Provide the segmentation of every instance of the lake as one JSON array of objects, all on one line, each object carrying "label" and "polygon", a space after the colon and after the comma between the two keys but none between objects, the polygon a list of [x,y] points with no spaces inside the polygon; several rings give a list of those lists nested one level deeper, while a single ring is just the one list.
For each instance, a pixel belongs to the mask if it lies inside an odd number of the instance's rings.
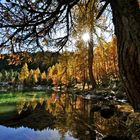
[{"label": "lake", "polygon": [[64,92],[58,92],[52,91],[54,92],[42,91],[30,91],[26,92],[1,92],[0,95],[0,140],[95,140],[101,140],[105,137],[112,134],[116,136],[120,136],[126,134],[126,129],[123,124],[115,112],[110,118],[105,118],[101,116],[100,112],[94,110],[97,105],[101,106],[109,103],[105,101],[98,101],[91,99],[86,99],[79,95],[76,95]]}]

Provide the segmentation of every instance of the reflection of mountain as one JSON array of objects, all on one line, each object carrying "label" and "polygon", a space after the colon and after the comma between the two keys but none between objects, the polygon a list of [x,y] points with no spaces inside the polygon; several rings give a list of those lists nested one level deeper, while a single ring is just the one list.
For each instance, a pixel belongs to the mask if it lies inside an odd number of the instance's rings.
[{"label": "reflection of mountain", "polygon": [[[70,94],[62,93],[60,94],[56,93],[52,93],[51,97],[47,98],[48,99],[42,98],[43,97],[37,99],[33,97],[32,100],[20,102],[17,107],[19,114],[17,118],[17,116],[11,120],[3,121],[0,120],[0,124],[2,124],[6,126],[15,127],[19,127],[21,126],[42,130],[45,128],[49,128],[56,129],[61,133],[63,139],[64,135],[65,137],[66,132],[70,131],[75,138],[86,140],[90,140],[94,138],[95,138],[95,129],[104,134],[105,135],[112,135],[110,134],[116,135],[123,134],[125,130],[119,128],[122,128],[120,122],[119,118],[116,115],[116,114],[109,119],[106,119],[102,118],[99,112],[95,112],[97,113],[91,111],[93,106],[94,106],[94,102],[92,100],[88,100],[83,98],[79,96],[74,96]],[[102,102],[99,102],[100,105],[102,105]]]}]

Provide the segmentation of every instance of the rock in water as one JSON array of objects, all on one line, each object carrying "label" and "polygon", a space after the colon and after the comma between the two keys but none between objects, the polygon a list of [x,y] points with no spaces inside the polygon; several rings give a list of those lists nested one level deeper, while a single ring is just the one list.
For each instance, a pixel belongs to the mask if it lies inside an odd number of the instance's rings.
[{"label": "rock in water", "polygon": [[108,119],[114,115],[114,108],[112,108],[108,106],[105,106],[101,108],[100,113],[103,118]]}]

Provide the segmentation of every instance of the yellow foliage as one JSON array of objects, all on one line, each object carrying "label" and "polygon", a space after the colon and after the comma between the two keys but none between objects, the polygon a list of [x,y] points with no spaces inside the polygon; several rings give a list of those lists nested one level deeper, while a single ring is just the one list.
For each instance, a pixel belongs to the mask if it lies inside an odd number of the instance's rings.
[{"label": "yellow foliage", "polygon": [[38,67],[35,71],[35,74],[38,75],[40,74],[40,69]]},{"label": "yellow foliage", "polygon": [[57,63],[57,64],[48,69],[48,77],[51,78],[52,78],[53,82],[54,85],[55,83],[56,85],[57,81],[61,81],[63,79],[64,82],[65,72],[65,68],[63,64],[61,63]]},{"label": "yellow foliage", "polygon": [[34,70],[31,69],[30,72],[30,76],[34,75]]},{"label": "yellow foliage", "polygon": [[39,82],[38,81],[38,76],[35,74],[33,75],[35,83]]},{"label": "yellow foliage", "polygon": [[47,80],[47,76],[45,70],[41,75],[41,80]]},{"label": "yellow foliage", "polygon": [[19,77],[18,75],[19,80],[23,82],[24,80],[28,78],[29,74],[29,71],[27,63],[25,63],[22,68],[20,74],[19,72]]},{"label": "yellow foliage", "polygon": [[105,78],[110,78],[110,76],[114,77],[118,77],[118,71],[117,54],[117,50],[115,38],[113,38],[113,40],[111,42],[107,43],[103,43],[94,50],[94,67],[93,65],[94,73],[95,77],[97,81],[98,81]]},{"label": "yellow foliage", "polygon": [[[73,78],[77,80],[78,82],[83,83],[84,81],[88,81],[88,58],[88,54],[86,46],[85,48],[79,41],[79,44],[77,44],[77,49],[74,53],[68,52],[63,52],[63,53],[59,59],[59,63],[53,66],[48,69],[48,77],[51,78],[52,78],[54,84],[55,84],[59,81],[60,81],[64,84],[67,84],[69,80]],[[105,43],[102,42],[101,44],[94,49],[94,58],[93,69],[94,75],[97,81],[101,81],[102,82],[108,78],[107,80],[108,80],[115,77],[118,78],[117,51],[116,44],[116,40],[114,37],[111,42]]]}]

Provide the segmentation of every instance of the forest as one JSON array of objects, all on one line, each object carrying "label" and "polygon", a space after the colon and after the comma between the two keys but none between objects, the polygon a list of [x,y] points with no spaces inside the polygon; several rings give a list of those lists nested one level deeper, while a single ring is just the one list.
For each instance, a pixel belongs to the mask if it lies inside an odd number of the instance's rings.
[{"label": "forest", "polygon": [[[140,140],[140,46],[140,0],[46,0],[1,0],[0,3],[0,131],[9,131],[9,137],[3,135],[2,140],[6,140],[10,137],[20,140],[28,140],[32,137],[35,140],[43,140],[43,135],[47,140],[50,130],[52,134],[52,139],[92,140],[96,140],[100,139],[105,140],[117,139],[128,140]],[[22,132],[26,128],[27,137],[22,136],[18,139],[14,134],[14,127],[18,130],[22,128]],[[34,134],[42,136],[35,139]],[[41,130],[46,131],[45,137]],[[39,121],[40,125],[36,124],[35,121]]]},{"label": "forest", "polygon": [[[67,86],[71,84],[75,84],[80,83],[83,85],[83,90],[86,83],[90,84],[90,80],[88,74],[88,65],[87,61],[88,57],[87,52],[88,54],[88,48],[84,46],[80,46],[76,51],[72,52],[66,51],[62,53],[56,54],[55,55],[47,53],[44,55],[47,57],[42,57],[40,53],[33,54],[29,54],[24,52],[22,55],[20,54],[9,54],[9,56],[5,55],[1,55],[1,59],[0,64],[1,65],[0,80],[2,82],[11,82],[11,84],[15,84],[20,82],[23,83],[23,81],[27,85],[29,84],[30,86],[42,79],[44,82],[50,79],[51,79],[53,84],[56,86],[60,84]],[[111,81],[120,79],[119,78],[118,71],[117,58],[116,43],[116,39],[114,38],[109,42],[103,43],[96,47],[94,51],[94,63],[92,64],[94,68],[93,72],[98,85],[105,84],[109,84]],[[23,54],[26,56],[22,61],[19,57],[23,58]],[[33,80],[33,83],[31,81]],[[84,50],[84,55],[83,53]]]}]

